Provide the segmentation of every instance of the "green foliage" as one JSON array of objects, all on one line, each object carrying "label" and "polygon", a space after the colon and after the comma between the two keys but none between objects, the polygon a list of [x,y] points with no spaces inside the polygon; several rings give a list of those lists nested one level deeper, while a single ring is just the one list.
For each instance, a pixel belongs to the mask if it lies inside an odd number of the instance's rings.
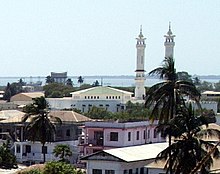
[{"label": "green foliage", "polygon": [[73,87],[69,85],[65,85],[57,83],[52,83],[45,85],[43,88],[43,89],[45,92],[45,97],[52,98],[56,98],[65,97],[63,96],[69,97],[71,92],[75,91],[74,90],[74,88]]},{"label": "green foliage", "polygon": [[186,81],[193,82],[192,77],[192,76],[188,74],[188,72],[183,71],[181,72],[177,72],[177,76],[178,80],[182,80]]},{"label": "green foliage", "polygon": [[43,174],[76,174],[78,173],[76,169],[70,164],[68,164],[64,162],[60,162],[50,161],[52,162],[47,162],[44,169]]},{"label": "green foliage", "polygon": [[220,81],[216,83],[214,83],[214,90],[216,91],[220,91]]},{"label": "green foliage", "polygon": [[23,82],[21,81],[17,82],[19,83],[15,82],[11,84],[9,83],[8,82],[7,87],[6,85],[4,92],[5,90],[5,93],[3,97],[4,100],[10,101],[11,96],[13,96],[19,93],[24,92],[22,88]]},{"label": "green foliage", "polygon": [[19,174],[43,174],[43,172],[38,169],[31,169],[31,170],[20,172],[17,173]]},{"label": "green foliage", "polygon": [[78,82],[80,85],[81,86],[83,84],[84,80],[85,79],[81,76],[78,77]]},{"label": "green foliage", "polygon": [[53,153],[55,157],[59,157],[61,162],[68,162],[69,164],[69,160],[68,159],[71,155],[72,157],[72,151],[70,149],[69,145],[63,144],[59,144],[57,145],[56,145],[53,151]]},{"label": "green foliage", "polygon": [[2,146],[0,146],[0,167],[2,168],[6,168],[8,169],[13,168],[17,168],[17,164],[15,155],[11,153],[13,152],[10,151],[10,147],[9,142],[8,140],[5,144],[4,142]]},{"label": "green foliage", "polygon": [[107,110],[103,108],[99,108],[95,106],[91,106],[93,107],[89,109],[88,113],[84,114],[87,116],[93,119],[100,119],[109,118],[111,114],[111,112],[107,111],[105,111]]},{"label": "green foliage", "polygon": [[213,90],[214,88],[213,89],[213,84],[210,82],[204,81],[199,85],[198,84],[197,89],[200,91]]},{"label": "green foliage", "polygon": [[54,80],[49,74],[46,78],[46,82],[47,84],[54,83]]}]

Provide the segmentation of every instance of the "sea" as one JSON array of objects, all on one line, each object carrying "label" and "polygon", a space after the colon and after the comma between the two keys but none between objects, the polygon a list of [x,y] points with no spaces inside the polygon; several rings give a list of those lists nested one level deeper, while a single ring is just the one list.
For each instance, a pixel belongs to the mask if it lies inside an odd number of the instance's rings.
[{"label": "sea", "polygon": [[[100,85],[107,86],[111,86],[115,87],[119,86],[124,87],[128,87],[135,86],[135,77],[130,75],[122,75],[120,76],[83,76],[84,83],[89,84],[93,84],[96,80],[98,81]],[[20,79],[28,84],[33,84],[41,82],[43,86],[46,82],[46,77],[40,76],[30,76],[28,77],[0,77],[0,86],[6,86],[7,84],[8,83],[19,82]],[[206,81],[208,82],[215,83],[220,82],[220,76],[202,76],[198,78],[202,81]],[[152,77],[148,76],[147,78],[146,76],[145,86],[149,87],[161,81],[159,80],[161,79],[154,77]],[[73,86],[79,86],[78,82],[78,76],[69,76],[73,83]]]}]

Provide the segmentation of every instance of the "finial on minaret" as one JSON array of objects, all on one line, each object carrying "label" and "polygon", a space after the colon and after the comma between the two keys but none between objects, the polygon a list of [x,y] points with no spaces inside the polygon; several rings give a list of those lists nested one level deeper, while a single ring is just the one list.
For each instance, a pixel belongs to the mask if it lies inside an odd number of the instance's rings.
[{"label": "finial on minaret", "polygon": [[143,38],[144,37],[142,33],[142,25],[140,25],[140,31],[139,38]]},{"label": "finial on minaret", "polygon": [[171,26],[171,22],[169,22],[169,31],[167,33],[170,37],[172,35]]}]

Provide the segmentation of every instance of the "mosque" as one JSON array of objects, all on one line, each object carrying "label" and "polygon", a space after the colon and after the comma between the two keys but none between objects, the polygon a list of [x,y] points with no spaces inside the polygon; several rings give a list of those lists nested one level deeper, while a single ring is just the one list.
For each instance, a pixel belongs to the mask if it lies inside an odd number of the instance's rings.
[{"label": "mosque", "polygon": [[[145,50],[146,46],[145,42],[146,38],[142,35],[142,26],[140,29],[140,33],[136,39],[137,41],[136,45],[137,53],[136,67],[135,74],[136,72],[135,81],[135,93],[128,92],[123,90],[121,90],[106,86],[99,86],[77,91],[71,93],[72,97],[56,98],[46,98],[49,104],[51,109],[78,109],[83,112],[87,112],[94,106],[105,109],[105,110],[113,112],[118,112],[122,111],[126,108],[126,104],[129,100],[134,103],[143,103],[146,94],[145,87],[145,83],[146,79],[145,74],[145,68],[144,64],[145,60]],[[171,26],[169,24],[169,29],[166,35],[164,36],[165,38],[164,47],[165,45],[165,57],[173,56],[173,49],[175,44],[174,39],[175,35],[173,35],[171,30]]]}]

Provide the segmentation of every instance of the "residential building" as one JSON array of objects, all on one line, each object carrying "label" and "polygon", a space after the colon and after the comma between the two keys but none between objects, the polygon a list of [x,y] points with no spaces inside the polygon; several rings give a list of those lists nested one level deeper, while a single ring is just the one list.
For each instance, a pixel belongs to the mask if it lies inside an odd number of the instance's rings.
[{"label": "residential building", "polygon": [[58,73],[54,72],[51,72],[51,78],[55,81],[53,82],[65,84],[67,79],[67,72]]},{"label": "residential building", "polygon": [[212,91],[205,91],[201,93],[201,99],[204,100],[212,100],[215,99],[213,100],[220,99],[220,92]]},{"label": "residential building", "polygon": [[[16,157],[19,162],[33,162],[34,159],[37,164],[43,160],[43,156],[40,153],[42,152],[42,148],[39,142],[37,140],[35,143],[28,141],[24,131],[26,125],[30,120],[29,118],[26,122],[22,122],[22,119],[25,113],[17,111],[16,113],[12,114],[8,113],[7,116],[2,116],[0,123],[0,141],[5,141],[3,140],[10,139],[15,144],[14,148]],[[57,117],[61,119],[62,123],[61,125],[55,124],[56,129],[56,133],[52,142],[53,143],[47,143],[44,149],[46,153],[47,160],[55,159],[52,153],[53,148],[57,144],[66,144],[70,145],[73,150],[75,155],[72,160],[76,161],[79,155],[78,151],[78,138],[81,133],[81,127],[85,121],[89,121],[92,120],[82,115],[72,111],[53,111],[48,114]]]},{"label": "residential building", "polygon": [[165,138],[162,137],[160,132],[159,134],[156,129],[157,123],[152,124],[148,121],[143,121],[139,122],[127,122],[123,123],[113,122],[86,122],[84,126],[83,131],[82,137],[80,137],[79,142],[81,156],[87,155],[98,151],[120,147],[134,146],[139,145],[158,142],[165,142]]},{"label": "residential building", "polygon": [[105,150],[83,157],[81,160],[86,162],[86,173],[89,174],[140,174],[144,174],[148,173],[148,169],[143,167],[152,162],[153,162],[157,155],[168,146],[168,143],[154,143],[152,144],[148,144],[136,146],[127,147]]},{"label": "residential building", "polygon": [[28,92],[26,93],[20,93],[15,95],[11,97],[10,101],[14,103],[14,104],[21,105],[27,105],[33,103],[33,99],[36,98],[41,97],[43,96],[44,98],[44,93],[42,92]]}]

